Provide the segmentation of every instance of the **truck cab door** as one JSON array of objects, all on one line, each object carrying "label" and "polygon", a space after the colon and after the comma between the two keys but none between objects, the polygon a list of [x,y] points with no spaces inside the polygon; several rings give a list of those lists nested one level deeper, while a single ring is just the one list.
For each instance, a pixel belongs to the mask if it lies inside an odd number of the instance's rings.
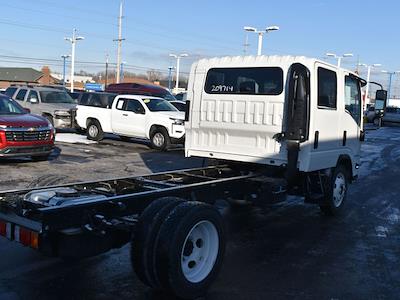
[{"label": "truck cab door", "polygon": [[341,146],[348,149],[351,154],[353,162],[359,163],[360,159],[361,144],[362,112],[362,103],[360,82],[358,78],[354,76],[350,75],[344,75],[344,112],[341,119]]},{"label": "truck cab door", "polygon": [[112,112],[112,123],[113,133],[126,136],[133,137],[145,137],[145,122],[146,118],[145,113],[145,109],[139,101],[135,99],[118,99],[115,108]]}]

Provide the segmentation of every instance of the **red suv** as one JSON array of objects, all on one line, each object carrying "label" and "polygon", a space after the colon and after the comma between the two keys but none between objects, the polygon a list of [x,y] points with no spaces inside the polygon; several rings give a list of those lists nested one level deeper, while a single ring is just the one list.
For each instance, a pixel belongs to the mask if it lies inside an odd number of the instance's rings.
[{"label": "red suv", "polygon": [[0,157],[30,156],[34,159],[39,160],[47,159],[51,152],[54,146],[54,131],[53,127],[48,120],[43,117],[30,114],[30,113],[16,102],[7,96],[0,95]]}]

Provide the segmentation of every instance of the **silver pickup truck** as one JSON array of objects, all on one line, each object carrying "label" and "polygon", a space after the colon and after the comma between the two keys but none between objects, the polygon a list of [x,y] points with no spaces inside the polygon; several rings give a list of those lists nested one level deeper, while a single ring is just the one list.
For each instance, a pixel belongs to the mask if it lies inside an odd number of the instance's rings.
[{"label": "silver pickup truck", "polygon": [[52,123],[55,128],[75,128],[76,103],[65,90],[49,87],[33,85],[11,85],[4,93],[21,104],[24,108],[28,108],[34,114],[40,115],[47,118]]}]

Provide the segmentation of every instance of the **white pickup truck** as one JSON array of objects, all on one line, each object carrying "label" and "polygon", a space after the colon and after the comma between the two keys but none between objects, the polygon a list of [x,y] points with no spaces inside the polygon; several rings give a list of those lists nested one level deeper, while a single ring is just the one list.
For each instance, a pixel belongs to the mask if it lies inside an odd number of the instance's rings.
[{"label": "white pickup truck", "polygon": [[184,113],[177,110],[174,106],[164,99],[152,97],[136,95],[119,95],[112,101],[111,105],[105,101],[104,105],[78,105],[77,110],[76,121],[79,127],[86,130],[88,139],[98,141],[104,138],[104,133],[112,133],[118,135],[123,139],[133,137],[138,138],[142,138],[150,140],[152,147],[158,150],[166,150],[171,143],[179,143],[183,142],[185,134],[184,123]]}]

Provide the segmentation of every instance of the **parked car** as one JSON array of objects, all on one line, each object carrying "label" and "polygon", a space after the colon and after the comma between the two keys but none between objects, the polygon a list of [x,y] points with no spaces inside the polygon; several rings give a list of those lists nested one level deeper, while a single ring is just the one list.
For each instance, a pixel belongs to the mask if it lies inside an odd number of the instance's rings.
[{"label": "parked car", "polygon": [[373,106],[369,106],[366,112],[365,111],[365,115],[367,119],[367,120],[369,123],[373,123],[376,118],[376,116],[375,107]]},{"label": "parked car", "polygon": [[30,156],[35,159],[40,160],[47,160],[54,146],[54,131],[53,127],[47,119],[43,117],[30,114],[27,109],[25,109],[14,100],[9,97],[4,95],[0,95],[0,157]]},{"label": "parked car", "polygon": [[186,109],[186,102],[182,101],[169,101],[172,105],[180,111],[183,111],[183,113]]},{"label": "parked car", "polygon": [[47,118],[55,128],[74,128],[75,126],[76,103],[66,91],[58,88],[47,87],[36,85],[13,85],[6,89],[5,94],[12,98],[21,104],[24,108],[28,108],[33,113]]},{"label": "parked car", "polygon": [[125,94],[140,95],[163,98],[168,101],[173,101],[177,99],[166,89],[159,86],[146,84],[128,83],[120,83],[118,84],[111,84],[106,87],[105,91],[107,92],[121,94]]},{"label": "parked car", "polygon": [[382,121],[382,125],[389,123],[400,123],[400,108],[398,107],[387,107],[384,115]]},{"label": "parked car", "polygon": [[77,100],[79,105],[83,105],[96,107],[107,108],[111,108],[114,99],[118,94],[114,93],[98,92],[84,92],[79,94],[79,96]]},{"label": "parked car", "polygon": [[131,137],[142,138],[150,140],[152,147],[159,150],[166,150],[171,143],[182,143],[185,135],[184,122],[184,113],[180,112],[171,104],[162,98],[148,97],[141,95],[118,95],[113,101],[111,106],[105,107],[98,107],[82,104],[78,105],[76,119],[78,126],[86,130],[88,139],[98,141],[103,139],[104,133],[112,133],[121,136],[122,138]]}]

